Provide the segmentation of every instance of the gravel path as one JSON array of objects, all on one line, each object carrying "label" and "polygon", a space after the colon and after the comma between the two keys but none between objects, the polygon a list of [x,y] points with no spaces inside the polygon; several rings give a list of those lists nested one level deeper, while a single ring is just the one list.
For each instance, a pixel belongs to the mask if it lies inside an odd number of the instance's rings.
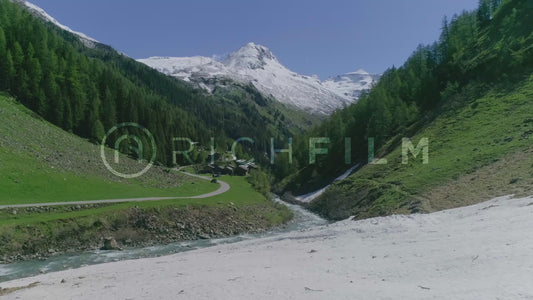
[{"label": "gravel path", "polygon": [[[21,204],[4,205],[0,205],[0,209],[15,208],[38,207],[48,206],[71,205],[101,204],[106,203],[138,202],[151,201],[155,201],[175,199],[200,199],[212,197],[226,192],[230,189],[230,185],[223,181],[217,180],[217,183],[221,186],[217,190],[212,192],[200,195],[195,196],[181,197],[153,197],[135,198],[117,199],[95,200],[74,201],[60,202],[37,203]],[[211,180],[211,178],[182,171],[176,170],[189,176],[205,180]]]}]

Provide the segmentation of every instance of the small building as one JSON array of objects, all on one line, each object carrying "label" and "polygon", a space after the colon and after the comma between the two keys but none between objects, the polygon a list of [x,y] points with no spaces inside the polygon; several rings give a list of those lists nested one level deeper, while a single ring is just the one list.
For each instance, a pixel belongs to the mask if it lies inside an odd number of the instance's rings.
[{"label": "small building", "polygon": [[214,173],[223,174],[225,168],[220,166],[220,165],[215,164],[214,167]]},{"label": "small building", "polygon": [[239,160],[234,161],[238,164],[236,165],[244,165],[248,163],[247,161],[243,159],[239,159]]},{"label": "small building", "polygon": [[227,166],[223,169],[222,174],[229,175],[234,175],[234,168],[230,166]]},{"label": "small building", "polygon": [[215,170],[215,166],[211,164],[207,164],[209,165],[203,165],[203,166],[199,168],[199,173],[206,174],[213,174]]},{"label": "small building", "polygon": [[244,176],[248,174],[249,169],[248,165],[240,165],[234,170],[234,174],[240,176]]}]

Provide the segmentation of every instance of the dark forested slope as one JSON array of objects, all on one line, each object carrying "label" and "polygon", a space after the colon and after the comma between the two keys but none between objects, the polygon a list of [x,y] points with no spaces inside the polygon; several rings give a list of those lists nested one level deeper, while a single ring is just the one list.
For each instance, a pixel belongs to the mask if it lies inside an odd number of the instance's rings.
[{"label": "dark forested slope", "polygon": [[[105,132],[118,123],[135,122],[145,126],[155,137],[158,147],[158,161],[166,165],[171,162],[171,137],[187,137],[205,146],[209,145],[211,136],[216,138],[217,150],[226,151],[234,139],[244,136],[250,137],[259,142],[252,146],[258,153],[264,153],[272,136],[279,142],[312,123],[314,119],[302,113],[293,112],[271,99],[264,97],[254,87],[231,84],[212,95],[194,89],[185,83],[162,74],[117,52],[108,46],[97,44],[93,47],[86,47],[78,37],[34,16],[17,3],[6,0],[0,0],[0,90],[7,91],[28,107],[47,120],[66,130],[96,142],[100,141]],[[297,114],[298,118],[291,118],[291,114]],[[198,162],[206,158],[197,156]]]}]

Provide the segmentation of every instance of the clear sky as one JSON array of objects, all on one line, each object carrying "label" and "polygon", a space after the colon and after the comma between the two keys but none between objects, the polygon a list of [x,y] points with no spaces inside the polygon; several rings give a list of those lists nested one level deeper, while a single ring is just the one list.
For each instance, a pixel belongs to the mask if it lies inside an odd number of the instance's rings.
[{"label": "clear sky", "polygon": [[149,1],[129,0],[35,0],[29,1],[41,7],[61,23],[86,34],[134,58],[144,58],[152,56],[207,56],[228,54],[249,42],[261,44],[271,49],[281,62],[292,70],[305,75],[318,74],[322,79],[362,68],[372,73],[380,73],[392,65],[400,66],[419,44],[429,44],[438,39],[443,17],[476,8],[478,0],[332,0],[326,1],[302,0],[153,0]]}]

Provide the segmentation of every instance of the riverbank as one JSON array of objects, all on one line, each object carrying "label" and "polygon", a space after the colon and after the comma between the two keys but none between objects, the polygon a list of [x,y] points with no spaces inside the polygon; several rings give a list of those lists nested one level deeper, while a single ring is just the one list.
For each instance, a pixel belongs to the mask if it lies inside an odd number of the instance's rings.
[{"label": "riverbank", "polygon": [[59,299],[64,298],[87,299],[149,299],[214,299],[261,299],[284,298],[329,299],[389,299],[393,298],[426,299],[430,298],[451,299],[523,298],[533,295],[533,288],[528,284],[533,265],[533,239],[528,231],[533,225],[533,198],[512,199],[503,197],[476,205],[424,215],[390,216],[357,221],[347,220],[321,227],[237,243],[216,246],[163,257],[133,260],[97,265],[1,283],[6,299]]},{"label": "riverbank", "polygon": [[[9,263],[22,260],[37,259],[44,259],[51,256],[103,248],[105,238],[111,237],[117,241],[119,248],[143,247],[152,245],[167,244],[179,241],[227,237],[238,234],[262,232],[285,223],[291,218],[291,213],[281,205],[264,203],[244,206],[237,206],[232,204],[215,206],[199,205],[193,205],[182,207],[174,205],[165,205],[158,207],[146,207],[136,206],[75,218],[60,219],[48,222],[26,225],[5,226],[0,229],[0,254],[0,263]],[[72,208],[64,207],[58,209],[46,208],[46,212],[51,214],[60,213]],[[20,215],[42,210],[42,208],[19,209]],[[77,212],[83,212],[84,207],[95,210],[106,210],[106,206],[95,208],[90,205],[81,207]]]},{"label": "riverbank", "polygon": [[4,264],[0,265],[0,282],[8,281],[37,275],[46,273],[55,272],[92,265],[132,259],[136,259],[165,256],[171,255],[177,253],[210,247],[218,245],[238,242],[266,237],[270,237],[289,232],[305,230],[328,224],[328,221],[310,212],[298,205],[287,204],[276,197],[272,201],[282,204],[291,210],[293,215],[292,219],[283,225],[274,227],[268,230],[256,233],[244,233],[227,237],[219,238],[188,240],[142,247],[127,247],[120,251],[110,251],[98,249],[52,256],[45,259],[39,259],[20,261],[14,263]]},{"label": "riverbank", "polygon": [[42,259],[67,253],[74,253],[102,248],[105,238],[112,237],[117,241],[119,248],[141,247],[187,240],[217,238],[246,233],[255,233],[264,231],[283,224],[292,218],[292,213],[287,207],[273,202],[254,190],[244,177],[233,177],[227,176],[222,179],[231,185],[231,189],[222,194],[202,199],[174,199],[158,201],[72,205],[41,207],[13,208],[0,210],[0,262],[5,263],[33,259]]}]

